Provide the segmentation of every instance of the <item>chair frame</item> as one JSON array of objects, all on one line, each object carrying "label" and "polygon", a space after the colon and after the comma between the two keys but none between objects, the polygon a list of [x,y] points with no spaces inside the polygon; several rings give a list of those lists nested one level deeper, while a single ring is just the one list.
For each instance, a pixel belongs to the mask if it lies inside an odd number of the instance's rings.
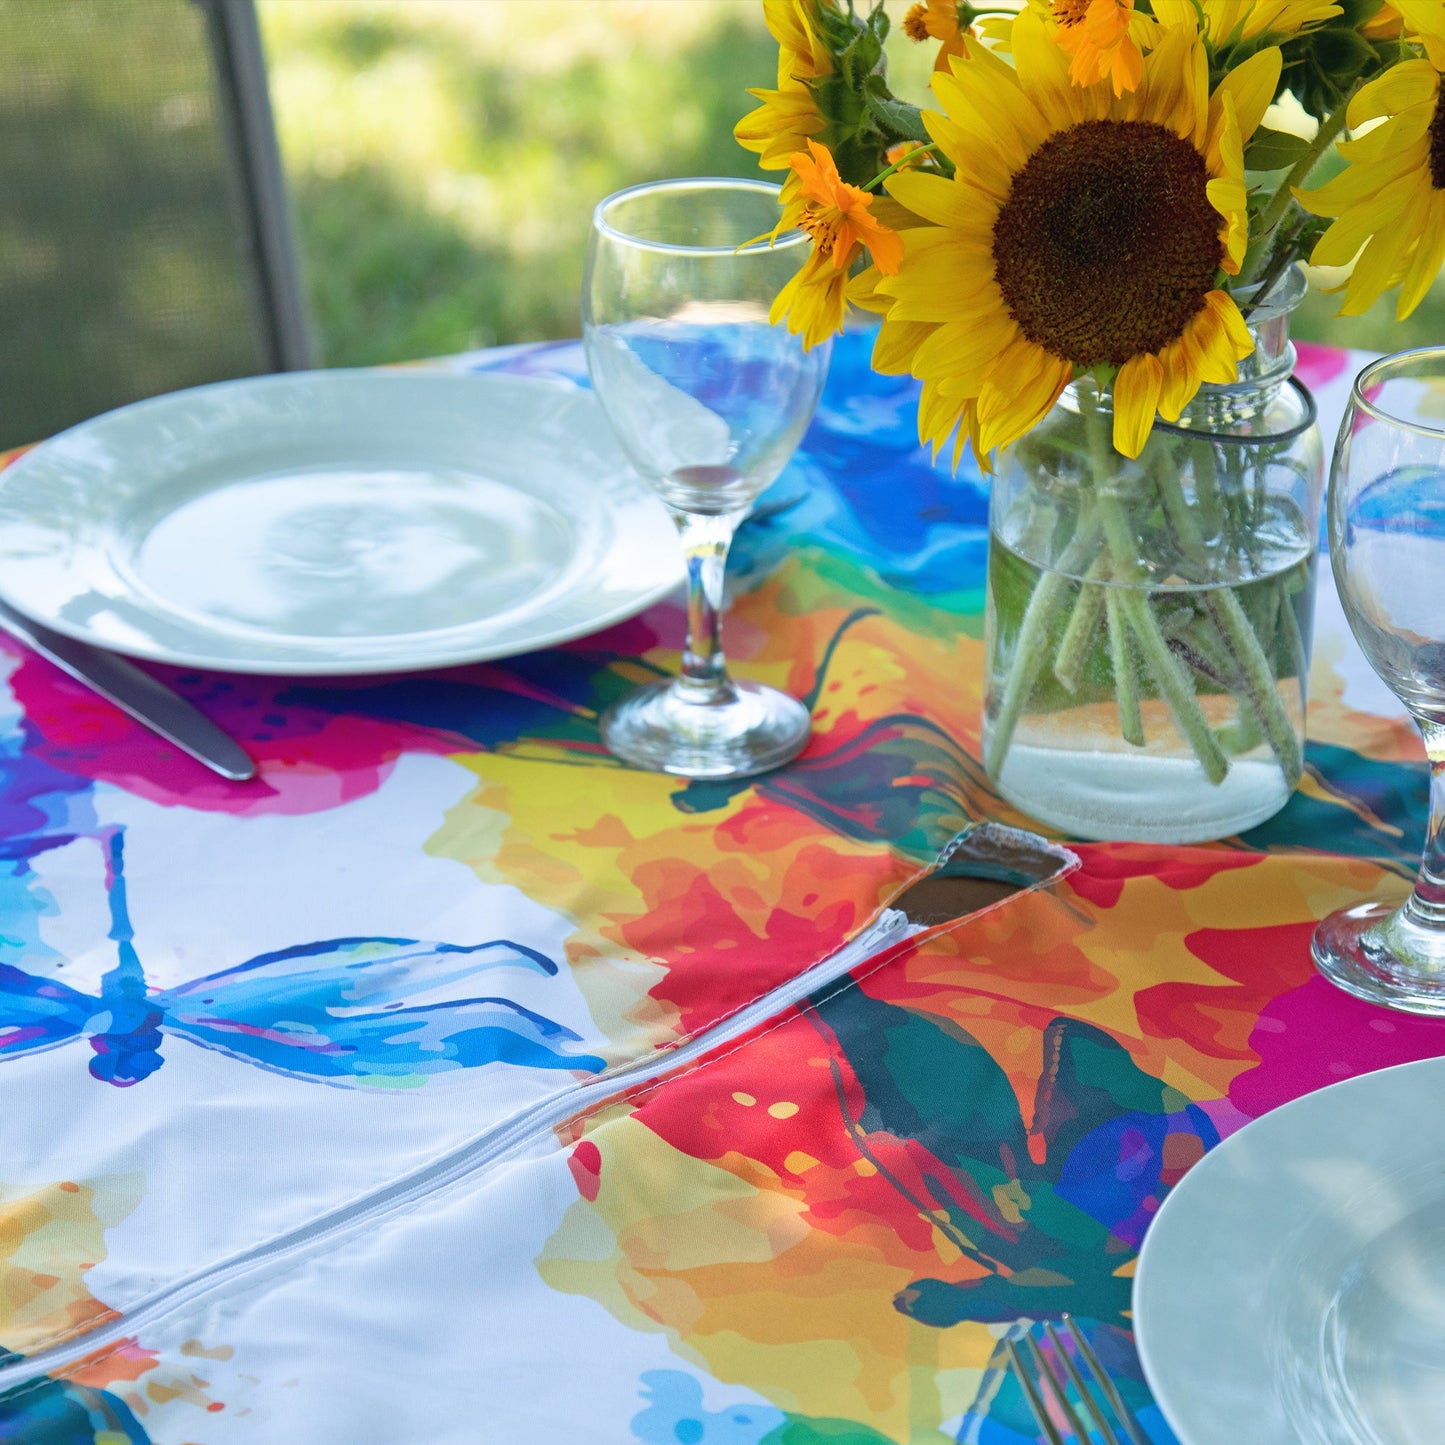
[{"label": "chair frame", "polygon": [[257,339],[264,369],[274,371],[308,370],[315,364],[293,227],[271,105],[264,51],[254,0],[194,0],[205,13],[215,71],[218,121],[230,164],[228,168],[238,216],[245,218],[244,242],[258,290],[256,313],[261,327]]}]

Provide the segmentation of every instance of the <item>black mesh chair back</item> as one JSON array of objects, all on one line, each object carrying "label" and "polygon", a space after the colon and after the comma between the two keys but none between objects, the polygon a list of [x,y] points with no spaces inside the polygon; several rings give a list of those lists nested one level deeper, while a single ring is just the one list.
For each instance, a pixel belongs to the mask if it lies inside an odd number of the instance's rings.
[{"label": "black mesh chair back", "polygon": [[253,0],[0,0],[0,448],[33,441],[122,403],[203,382],[311,364]]}]

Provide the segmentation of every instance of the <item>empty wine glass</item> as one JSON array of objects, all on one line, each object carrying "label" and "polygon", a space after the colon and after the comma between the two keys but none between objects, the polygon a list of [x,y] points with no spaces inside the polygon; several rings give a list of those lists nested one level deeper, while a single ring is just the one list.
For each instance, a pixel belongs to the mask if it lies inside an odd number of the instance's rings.
[{"label": "empty wine glass", "polygon": [[1411,896],[1399,909],[1375,902],[1333,914],[1319,925],[1312,944],[1316,964],[1327,977],[1349,992],[1388,1006],[1417,1013],[1445,1014],[1445,347],[1396,354],[1367,366],[1357,377],[1336,448],[1329,505],[1330,548],[1335,576],[1351,628],[1373,668],[1406,706],[1423,733],[1430,770],[1430,811],[1421,867]]},{"label": "empty wine glass", "polygon": [[778,187],[756,180],[688,179],[647,184],[619,192],[600,202],[594,214],[582,300],[583,341],[595,391],[630,462],[664,500],[678,527],[686,560],[688,632],[679,677],[645,686],[607,709],[600,722],[602,739],[612,753],[638,766],[694,778],[746,777],[787,762],[805,746],[811,724],[802,703],[769,687],[730,678],[719,638],[724,570],[730,539],[755,498],[780,472],[803,436],[823,386],[830,347],[805,352],[800,339],[767,319],[773,299],[807,256],[809,237],[797,230],[768,241],[778,217]]}]

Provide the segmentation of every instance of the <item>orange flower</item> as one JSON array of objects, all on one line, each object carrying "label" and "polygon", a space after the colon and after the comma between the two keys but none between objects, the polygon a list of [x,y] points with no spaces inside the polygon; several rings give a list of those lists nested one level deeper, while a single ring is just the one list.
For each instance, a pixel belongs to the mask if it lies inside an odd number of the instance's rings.
[{"label": "orange flower", "polygon": [[1108,77],[1116,97],[1137,89],[1142,73],[1142,56],[1140,48],[1130,31],[1134,13],[1133,0],[1051,0],[1049,9],[1055,37],[1061,48],[1072,57],[1070,79],[1075,86],[1090,86]]},{"label": "orange flower", "polygon": [[932,39],[942,43],[934,65],[936,71],[949,72],[949,57],[966,55],[963,40],[965,31],[960,25],[957,10],[957,0],[918,0],[905,15],[902,23],[905,33],[913,40],[919,42]]},{"label": "orange flower", "polygon": [[890,167],[895,166],[900,168],[911,167],[923,164],[928,158],[929,150],[922,142],[906,140],[889,147],[885,153],[885,161]]},{"label": "orange flower", "polygon": [[790,157],[790,165],[799,177],[801,198],[793,223],[810,233],[817,254],[831,257],[834,269],[845,270],[861,246],[867,246],[881,274],[895,275],[904,252],[901,237],[868,213],[875,198],[863,190],[842,180],[829,149],[810,139],[806,142],[812,156],[798,151]]},{"label": "orange flower", "polygon": [[869,212],[876,197],[842,180],[830,151],[814,140],[807,139],[809,153],[797,152],[790,157],[790,165],[798,180],[798,190],[779,223],[779,229],[797,226],[810,234],[814,248],[801,270],[787,283],[774,302],[769,318],[775,323],[786,317],[789,330],[802,336],[809,349],[842,329],[849,267],[866,247],[881,274],[896,275],[903,256],[903,241],[897,233]]}]

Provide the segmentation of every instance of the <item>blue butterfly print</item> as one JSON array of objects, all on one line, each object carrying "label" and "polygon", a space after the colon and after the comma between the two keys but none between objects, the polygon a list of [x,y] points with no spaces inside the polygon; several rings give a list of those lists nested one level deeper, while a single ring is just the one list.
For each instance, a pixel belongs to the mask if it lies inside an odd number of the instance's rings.
[{"label": "blue butterfly print", "polygon": [[0,962],[0,1061],[86,1038],[94,1055],[88,1068],[96,1079],[121,1087],[138,1083],[162,1066],[161,1046],[167,1033],[276,1073],[341,1086],[415,1087],[437,1074],[490,1064],[596,1073],[606,1066],[602,1058],[573,1050],[582,1040],[574,1031],[505,997],[478,996],[418,1006],[405,1003],[415,991],[440,989],[497,967],[523,968],[554,977],[559,966],[542,953],[505,938],[467,945],[382,937],[333,938],[263,954],[230,969],[170,989],[148,991],[128,915],[123,874],[123,835],[118,829],[104,838],[109,857],[110,937],[117,946],[118,964],[103,976],[98,997]]}]

